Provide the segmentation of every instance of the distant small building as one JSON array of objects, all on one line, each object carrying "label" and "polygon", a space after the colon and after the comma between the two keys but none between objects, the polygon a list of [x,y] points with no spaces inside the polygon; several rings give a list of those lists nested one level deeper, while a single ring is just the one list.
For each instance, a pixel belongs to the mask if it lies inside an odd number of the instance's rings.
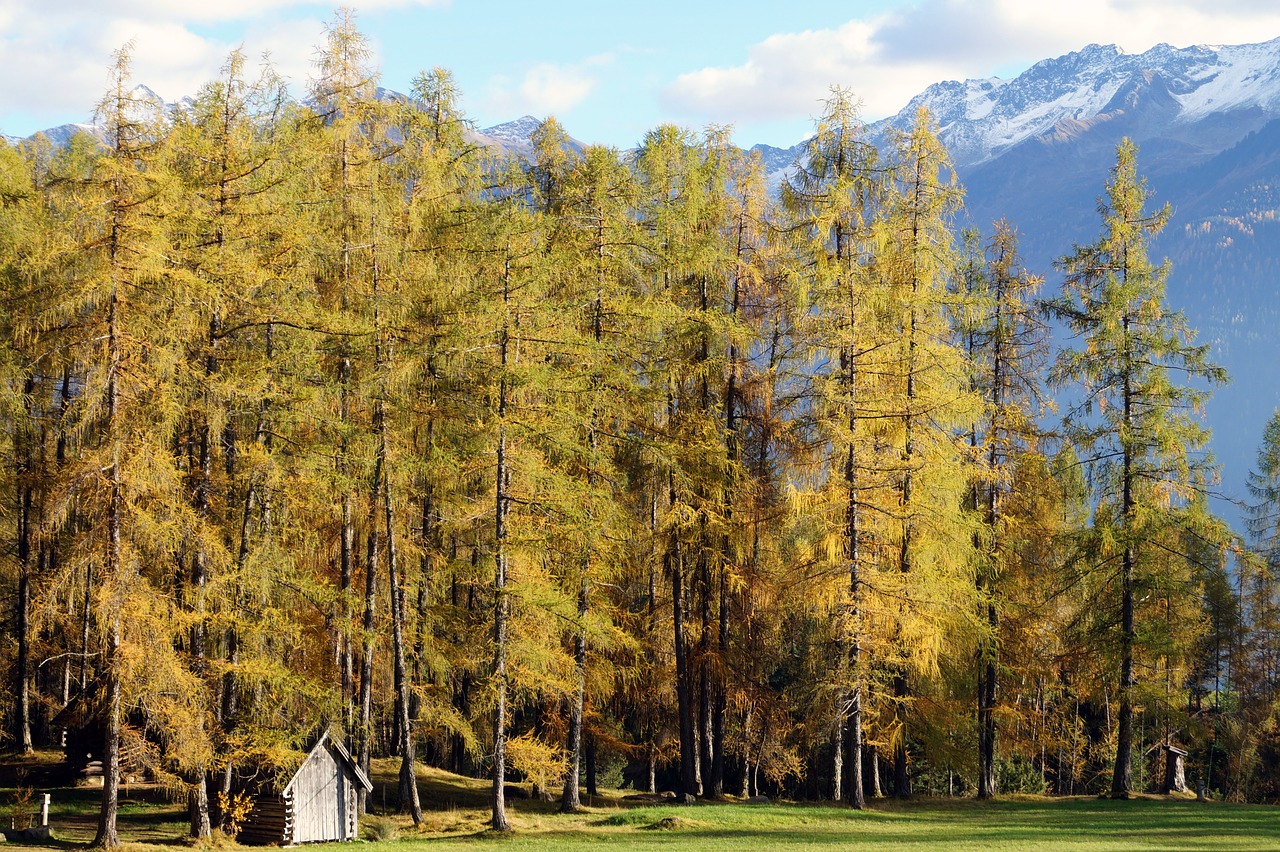
[{"label": "distant small building", "polygon": [[[73,697],[50,722],[54,730],[60,731],[66,764],[76,782],[99,786],[103,784],[105,729],[102,682],[101,677],[89,685],[86,691]],[[164,775],[161,745],[148,729],[145,718],[136,710],[122,718],[119,734],[118,759],[122,782],[154,781]]]},{"label": "distant small building", "polygon": [[1188,752],[1171,744],[1167,744],[1162,747],[1165,755],[1165,771],[1161,791],[1166,794],[1174,792],[1185,793],[1187,789],[1185,779],[1185,759]]},{"label": "distant small building", "polygon": [[267,783],[253,792],[253,805],[238,833],[238,841],[250,845],[293,845],[312,842],[347,841],[358,838],[358,790],[372,791],[371,782],[343,746],[326,731],[301,761],[296,770],[283,784]]}]

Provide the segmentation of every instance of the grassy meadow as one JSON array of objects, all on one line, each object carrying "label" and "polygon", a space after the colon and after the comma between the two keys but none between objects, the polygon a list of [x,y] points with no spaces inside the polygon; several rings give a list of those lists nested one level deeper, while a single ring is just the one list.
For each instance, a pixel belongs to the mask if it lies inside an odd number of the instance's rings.
[{"label": "grassy meadow", "polygon": [[[382,800],[395,790],[395,762],[376,762],[371,812],[364,820],[365,845],[392,852],[441,852],[478,849],[551,850],[601,847],[678,850],[842,848],[854,846],[861,850],[1008,850],[1031,849],[1078,850],[1280,850],[1280,808],[1144,795],[1124,802],[1093,798],[1014,797],[987,803],[964,799],[879,800],[863,813],[840,807],[791,803],[749,804],[734,802],[680,806],[627,802],[626,791],[607,790],[581,815],[559,815],[554,802],[518,799],[508,803],[513,833],[501,837],[487,831],[486,782],[425,768],[419,773],[426,819],[418,829],[406,818],[384,811]],[[0,762],[0,814],[7,826],[24,788],[34,790],[37,812],[40,792],[50,792],[53,840],[43,844],[6,843],[2,849],[74,849],[92,841],[100,790],[82,787],[38,788],[39,781],[48,775],[48,757],[26,768],[12,757]],[[154,785],[131,785],[122,791],[120,831],[127,848],[135,850],[240,848],[226,837],[201,844],[185,839],[185,806]]]}]

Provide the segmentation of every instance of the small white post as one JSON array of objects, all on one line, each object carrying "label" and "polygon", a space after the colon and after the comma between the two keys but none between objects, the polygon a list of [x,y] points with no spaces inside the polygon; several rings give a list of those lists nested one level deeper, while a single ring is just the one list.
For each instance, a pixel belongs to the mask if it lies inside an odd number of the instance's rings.
[{"label": "small white post", "polygon": [[49,823],[48,822],[50,801],[51,797],[49,793],[42,794],[41,821],[41,826],[47,828]]}]

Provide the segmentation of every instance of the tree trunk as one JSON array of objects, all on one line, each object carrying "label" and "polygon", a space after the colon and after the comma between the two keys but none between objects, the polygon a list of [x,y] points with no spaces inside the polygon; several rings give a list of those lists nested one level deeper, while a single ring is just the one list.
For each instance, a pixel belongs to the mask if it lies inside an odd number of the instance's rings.
[{"label": "tree trunk", "polygon": [[[729,603],[727,563],[722,565],[719,576],[718,612],[719,632],[717,646],[717,662],[713,693],[714,700],[711,721],[711,748],[712,752],[710,793],[713,798],[723,798],[725,790],[725,736],[727,705],[727,683],[729,632]],[[724,551],[728,554],[728,541],[726,536]]]},{"label": "tree trunk", "polygon": [[[840,802],[843,798],[844,764],[844,747],[845,733],[842,714],[838,709],[831,740],[832,751],[831,782],[830,792],[833,801]],[[837,695],[837,706],[844,704],[844,695]]]},{"label": "tree trunk", "polygon": [[[359,740],[357,760],[361,769],[368,775],[370,768],[373,734],[372,715],[373,661],[374,656],[377,577],[377,567],[380,560],[381,537],[378,531],[377,511],[384,473],[382,459],[378,458],[375,462],[372,508],[367,539],[365,575],[366,580],[363,621],[362,652],[360,662],[359,695],[359,718],[358,722]],[[367,794],[362,787],[358,793],[358,809],[361,814],[367,812]],[[375,421],[375,430],[379,428]]]},{"label": "tree trunk", "polygon": [[578,610],[579,624],[574,638],[575,664],[575,688],[570,700],[570,712],[567,749],[569,756],[569,765],[562,794],[560,810],[566,814],[581,811],[579,779],[583,738],[583,720],[585,693],[585,673],[586,651],[585,622],[588,610],[588,580],[584,569],[579,590]]},{"label": "tree trunk", "polygon": [[848,752],[850,765],[848,771],[849,782],[846,794],[846,801],[852,807],[860,810],[865,808],[865,792],[863,778],[863,740],[861,702],[861,687],[857,686],[850,698],[850,710],[848,718]]},{"label": "tree trunk", "polygon": [[596,741],[594,733],[588,731],[585,736],[585,784],[588,795],[594,797],[598,797],[596,765]]},{"label": "tree trunk", "polygon": [[701,518],[702,528],[698,537],[704,546],[699,548],[698,569],[699,578],[697,585],[699,595],[701,628],[698,647],[698,664],[699,692],[698,745],[699,795],[711,796],[713,787],[712,756],[711,752],[713,739],[712,720],[711,631],[711,574],[706,537],[705,520],[704,514]]},{"label": "tree trunk", "polygon": [[901,799],[909,798],[912,794],[909,772],[906,736],[906,698],[908,694],[905,676],[899,674],[893,678],[894,696],[896,700],[895,716],[899,726],[899,733],[894,745],[893,771],[894,775],[894,795]]},{"label": "tree trunk", "polygon": [[[394,533],[394,513],[389,476],[383,485],[391,609],[393,628],[393,660],[400,753],[402,758],[399,774],[399,800],[401,813],[409,812],[412,816],[415,827],[420,826],[423,818],[415,772],[416,750],[410,714],[410,691],[406,669],[406,659],[404,643],[404,597],[399,578]],[[384,433],[381,438],[382,454],[386,454]]]},{"label": "tree trunk", "polygon": [[883,797],[883,786],[881,778],[882,770],[879,752],[877,748],[873,746],[868,746],[869,758],[868,764],[869,766],[868,772],[871,784],[871,795],[877,799]]},{"label": "tree trunk", "polygon": [[[18,530],[18,575],[16,601],[17,656],[14,675],[16,702],[14,738],[22,755],[33,752],[30,691],[31,683],[30,654],[31,640],[30,634],[32,555],[32,516],[33,490],[29,481],[20,483]],[[30,446],[25,450],[28,455],[27,461],[20,465],[20,482],[30,477]]]},{"label": "tree trunk", "polygon": [[505,761],[507,698],[506,666],[508,601],[506,591],[505,511],[506,497],[504,490],[506,474],[506,435],[504,425],[500,430],[497,455],[498,462],[495,519],[495,547],[494,674],[496,697],[493,726],[494,751],[492,773],[492,809],[491,826],[493,830],[504,832],[511,830],[505,811]]},{"label": "tree trunk", "polygon": [[[334,640],[341,682],[341,691],[345,726],[349,737],[354,733],[359,736],[358,727],[355,723],[355,666],[352,636],[352,594],[355,566],[355,534],[353,498],[349,487],[344,487],[340,500],[341,524],[339,544],[339,575],[341,607],[341,623]],[[345,424],[350,420],[349,400],[351,377],[351,360],[344,352],[339,364],[340,397],[339,404],[339,422]],[[339,451],[339,471],[344,477],[348,475],[347,440],[344,433]]]},{"label": "tree trunk", "polygon": [[[122,705],[120,669],[122,665],[122,627],[126,582],[123,555],[124,491],[120,467],[121,443],[119,420],[119,378],[122,360],[120,325],[120,298],[118,286],[113,286],[109,301],[107,362],[108,368],[106,396],[107,421],[104,435],[112,457],[106,471],[109,494],[107,521],[108,543],[105,577],[111,597],[104,662],[105,674],[104,734],[102,751],[103,785],[99,824],[93,845],[108,848],[119,847],[117,827],[120,772],[119,753]],[[118,248],[113,240],[111,247],[112,261],[116,262]]]},{"label": "tree trunk", "polygon": [[[666,557],[667,569],[671,577],[678,719],[680,746],[680,768],[677,800],[688,803],[695,799],[696,769],[697,758],[695,749],[693,712],[690,679],[684,623],[682,555],[678,531],[672,530],[669,550]],[[676,499],[672,485],[672,500]]]},{"label": "tree trunk", "polygon": [[[1122,519],[1124,526],[1125,546],[1122,565],[1121,662],[1119,682],[1119,710],[1117,722],[1117,747],[1111,794],[1113,798],[1129,798],[1132,788],[1133,713],[1132,704],[1132,688],[1134,684],[1134,644],[1135,638],[1134,587],[1134,549],[1132,540],[1135,524],[1135,502],[1133,492],[1133,462],[1129,436],[1122,433]],[[1132,428],[1132,406],[1133,396],[1130,381],[1131,370],[1126,369],[1123,390],[1123,416],[1126,427]],[[1125,315],[1123,324],[1127,342],[1130,320]]]},{"label": "tree trunk", "polygon": [[[117,670],[120,660],[121,636],[121,619],[118,610],[109,625],[106,645],[107,667],[104,712],[105,719],[102,752],[103,789],[98,827],[92,846],[113,849],[120,845],[117,826],[119,804],[118,793],[120,778],[119,752],[121,713],[121,686]],[[118,526],[112,523],[113,533],[118,534]]]},{"label": "tree trunk", "polygon": [[500,374],[498,405],[498,436],[496,457],[494,535],[495,560],[494,643],[494,679],[496,695],[493,724],[492,808],[491,829],[504,833],[511,830],[505,811],[505,759],[508,685],[507,680],[507,641],[509,600],[506,589],[507,579],[507,512],[509,507],[508,492],[510,476],[507,459],[508,369],[511,356],[509,319],[512,271],[509,253],[504,266],[503,289],[504,316],[500,345]]},{"label": "tree trunk", "polygon": [[[203,685],[207,672],[206,648],[208,630],[205,595],[209,579],[208,558],[201,543],[197,540],[192,548],[190,581],[194,619],[190,631],[190,650],[192,670]],[[208,522],[212,484],[212,437],[207,410],[199,429],[197,472],[193,506],[197,520],[203,525]],[[208,838],[212,832],[210,817],[206,767],[201,763],[193,767],[189,774],[190,789],[188,799],[190,823],[189,836],[193,838]],[[206,358],[205,376],[207,384],[216,370],[215,348],[219,323],[216,312],[210,322],[208,343],[210,348]],[[206,408],[212,407],[206,393]],[[200,728],[203,734],[204,727],[202,722]]]}]

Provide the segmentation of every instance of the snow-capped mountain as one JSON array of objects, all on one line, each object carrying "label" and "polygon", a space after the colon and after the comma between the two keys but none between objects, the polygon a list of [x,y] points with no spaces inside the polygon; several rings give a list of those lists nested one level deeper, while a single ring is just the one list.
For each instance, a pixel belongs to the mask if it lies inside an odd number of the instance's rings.
[{"label": "snow-capped mountain", "polygon": [[1179,49],[1163,43],[1141,54],[1127,54],[1115,45],[1091,45],[1061,57],[1043,60],[1012,80],[988,79],[936,83],[912,99],[899,114],[872,128],[909,121],[921,105],[929,108],[957,165],[963,167],[992,159],[1023,141],[1051,134],[1072,134],[1104,117],[1141,107],[1154,110],[1146,118],[1163,126],[1168,135],[1192,145],[1215,145],[1215,132],[1202,126],[1205,120],[1233,114],[1232,125],[1248,127],[1236,140],[1280,113],[1280,39],[1260,44],[1216,47],[1199,46]]},{"label": "snow-capped mountain", "polygon": [[479,130],[481,135],[503,142],[516,147],[525,147],[529,145],[533,135],[542,126],[543,122],[531,115],[525,115],[520,118]]},{"label": "snow-capped mountain", "polygon": [[922,105],[932,114],[964,185],[969,222],[985,234],[1000,217],[1018,227],[1024,257],[1051,290],[1058,284],[1053,264],[1076,244],[1095,240],[1100,228],[1097,209],[1119,141],[1127,136],[1139,145],[1138,168],[1148,180],[1152,210],[1167,202],[1172,212],[1170,223],[1153,247],[1153,260],[1169,257],[1168,300],[1211,347],[1211,357],[1228,368],[1233,384],[1218,390],[1206,410],[1216,453],[1224,466],[1223,491],[1239,500],[1267,417],[1280,403],[1273,367],[1280,359],[1280,200],[1280,39],[1252,45],[1178,48],[1162,45],[1140,54],[1126,54],[1114,45],[1096,45],[1036,64],[1013,80],[972,80],[931,85],[899,113],[868,128],[874,139],[886,139],[889,126],[907,126]]}]

